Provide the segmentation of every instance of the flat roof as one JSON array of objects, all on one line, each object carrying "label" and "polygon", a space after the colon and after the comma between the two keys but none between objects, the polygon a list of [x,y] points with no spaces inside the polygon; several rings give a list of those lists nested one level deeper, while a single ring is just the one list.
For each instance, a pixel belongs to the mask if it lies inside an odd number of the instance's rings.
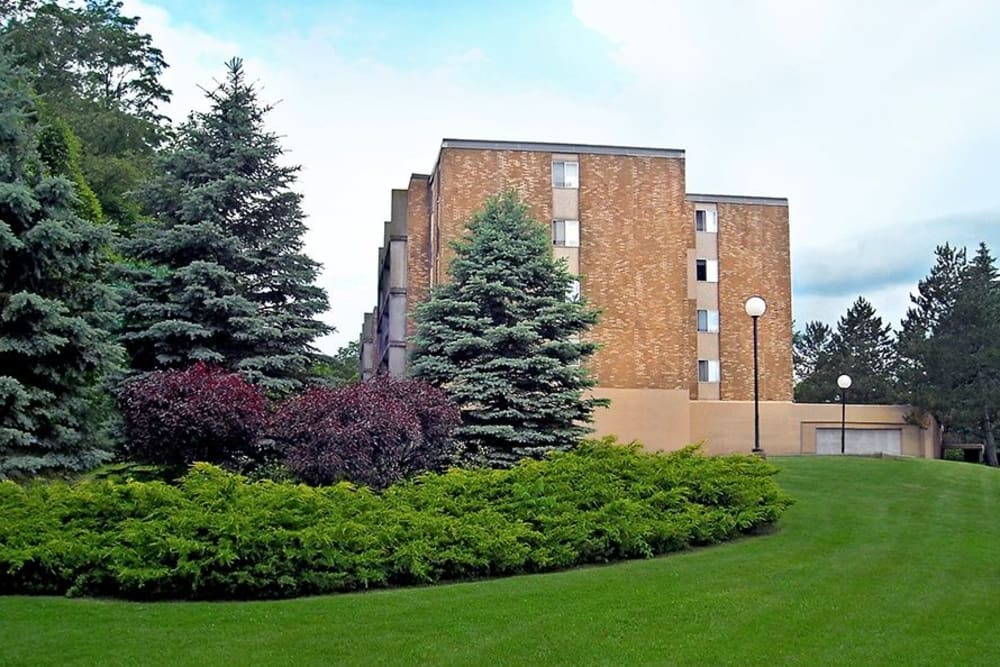
[{"label": "flat roof", "polygon": [[615,155],[673,158],[684,158],[686,152],[682,149],[605,145],[537,142],[470,140],[446,138],[442,140],[441,148],[492,150],[527,151],[577,154],[581,153],[588,154]]},{"label": "flat roof", "polygon": [[773,197],[734,195],[702,194],[696,194],[688,193],[686,197],[688,201],[703,203],[720,203],[781,206],[788,207],[788,199],[781,197]]}]

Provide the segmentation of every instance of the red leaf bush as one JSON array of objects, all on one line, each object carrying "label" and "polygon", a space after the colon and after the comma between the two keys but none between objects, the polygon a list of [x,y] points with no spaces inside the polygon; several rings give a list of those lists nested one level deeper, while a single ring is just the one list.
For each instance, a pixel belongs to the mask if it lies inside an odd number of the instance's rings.
[{"label": "red leaf bush", "polygon": [[183,370],[155,371],[126,382],[118,396],[118,404],[124,420],[125,453],[132,460],[171,467],[182,467],[199,460],[228,466],[254,458],[257,434],[267,418],[267,402],[262,393],[238,374],[200,363]]},{"label": "red leaf bush", "polygon": [[381,376],[366,382],[340,388],[315,388],[288,400],[276,409],[267,435],[285,455],[285,465],[299,480],[312,484],[327,484],[345,480],[379,489],[422,472],[447,468],[455,451],[450,432],[460,423],[460,413],[442,391],[424,382]]}]

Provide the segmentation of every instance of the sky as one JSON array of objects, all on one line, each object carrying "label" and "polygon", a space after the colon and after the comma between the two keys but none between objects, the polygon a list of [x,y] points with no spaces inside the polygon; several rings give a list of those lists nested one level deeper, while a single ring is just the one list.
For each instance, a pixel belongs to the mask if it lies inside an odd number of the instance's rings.
[{"label": "sky", "polygon": [[328,353],[359,336],[363,314],[376,302],[376,254],[390,209],[390,189],[406,187],[410,173],[430,171],[443,137],[631,145],[686,149],[687,191],[788,197],[790,210],[793,314],[798,326],[814,318],[833,324],[859,295],[870,300],[884,319],[897,327],[919,279],[928,273],[936,244],[974,246],[983,240],[1000,254],[1000,4],[992,0],[612,0],[398,1],[124,0],[124,13],[139,17],[170,65],[162,80],[174,93],[166,113],[176,120],[207,107],[204,91],[224,75],[224,62],[238,55],[266,101],[275,104],[268,128],[281,135],[289,163],[303,166],[298,185],[308,217],[307,253],[325,266],[319,283],[329,292],[331,309],[324,318],[338,330],[319,344]]}]

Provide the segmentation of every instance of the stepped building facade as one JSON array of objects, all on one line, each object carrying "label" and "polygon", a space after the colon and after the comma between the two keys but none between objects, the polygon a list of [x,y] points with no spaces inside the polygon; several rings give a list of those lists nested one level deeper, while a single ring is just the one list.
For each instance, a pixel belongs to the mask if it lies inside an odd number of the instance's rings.
[{"label": "stepped building facade", "polygon": [[[534,218],[551,227],[553,254],[566,260],[582,294],[602,312],[600,321],[587,335],[602,346],[589,363],[598,383],[595,394],[612,399],[611,407],[596,414],[596,431],[640,440],[650,449],[670,449],[702,439],[710,451],[742,451],[751,449],[754,393],[752,321],[743,308],[749,296],[762,296],[768,308],[758,321],[762,443],[767,451],[793,453],[821,452],[829,446],[833,421],[839,446],[839,409],[792,404],[792,326],[788,202],[786,198],[688,193],[685,187],[685,151],[676,149],[568,144],[455,140],[445,139],[430,174],[413,174],[406,188],[391,192],[391,213],[378,254],[378,289],[375,309],[364,317],[361,355],[362,377],[383,373],[404,376],[414,327],[413,310],[445,279],[453,252],[449,244],[463,234],[467,223],[488,197],[513,188],[526,201]],[[905,424],[896,406],[852,407],[852,447],[931,456],[935,445],[925,430]]]}]

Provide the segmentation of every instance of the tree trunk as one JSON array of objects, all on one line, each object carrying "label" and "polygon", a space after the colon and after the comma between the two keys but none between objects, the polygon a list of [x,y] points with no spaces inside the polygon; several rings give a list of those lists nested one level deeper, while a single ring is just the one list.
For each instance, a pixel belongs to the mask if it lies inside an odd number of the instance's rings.
[{"label": "tree trunk", "polygon": [[988,410],[984,416],[984,429],[985,433],[984,442],[984,448],[985,460],[987,464],[994,467],[998,467],[998,460],[996,446],[992,429],[992,424]]}]

